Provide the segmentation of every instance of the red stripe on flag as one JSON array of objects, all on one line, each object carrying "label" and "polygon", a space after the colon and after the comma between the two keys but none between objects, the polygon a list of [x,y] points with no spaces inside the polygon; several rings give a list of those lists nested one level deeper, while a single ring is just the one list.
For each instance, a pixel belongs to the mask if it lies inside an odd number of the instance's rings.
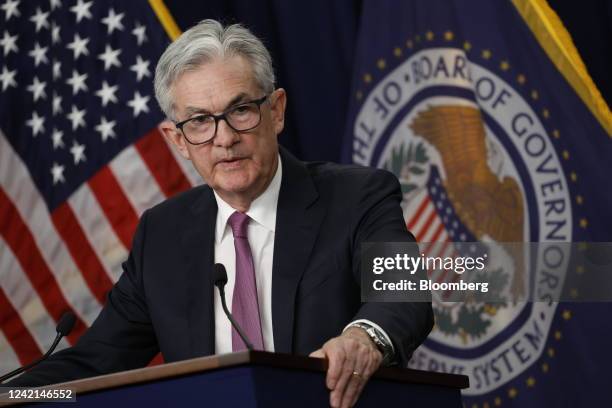
[{"label": "red stripe on flag", "polygon": [[31,362],[42,355],[42,353],[31,334],[25,326],[16,310],[15,310],[2,289],[0,287],[0,328],[5,334],[6,338],[22,364],[26,364]]},{"label": "red stripe on flag", "polygon": [[432,242],[432,243],[437,241],[437,240],[444,230],[445,227],[443,223],[440,223],[440,224],[429,241]]},{"label": "red stripe on flag", "polygon": [[422,215],[430,201],[429,196],[430,195],[426,195],[412,218],[407,226],[407,227],[410,232]]},{"label": "red stripe on flag", "polygon": [[[48,312],[57,322],[64,312],[71,309],[58,284],[55,277],[50,270],[38,248],[30,231],[19,213],[2,188],[0,188],[0,233],[14,254]],[[68,337],[71,343],[75,343],[86,328],[84,322],[77,316],[76,324],[72,332]]]},{"label": "red stripe on flag", "polygon": [[104,304],[107,292],[112,288],[113,284],[106,272],[85,234],[73,211],[66,202],[65,202],[52,212],[51,217],[55,227],[66,244],[86,283],[89,288],[101,304]]},{"label": "red stripe on flag", "polygon": [[177,193],[191,188],[191,185],[178,164],[169,147],[163,140],[158,128],[154,128],[150,132],[135,143],[135,147],[143,159],[144,162],[167,198]]},{"label": "red stripe on flag", "polygon": [[417,241],[422,241],[424,237],[427,233],[431,225],[435,219],[437,215],[435,208],[433,208],[433,209],[419,232],[417,234]]},{"label": "red stripe on flag", "polygon": [[95,175],[89,179],[88,184],[117,235],[125,247],[129,250],[131,246],[132,237],[136,229],[138,222],[138,216],[116,179],[109,167],[105,166]]}]

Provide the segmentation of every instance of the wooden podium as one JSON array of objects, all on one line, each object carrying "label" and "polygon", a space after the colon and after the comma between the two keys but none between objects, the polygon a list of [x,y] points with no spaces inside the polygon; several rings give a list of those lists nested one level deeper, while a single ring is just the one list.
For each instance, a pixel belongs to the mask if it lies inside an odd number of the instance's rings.
[{"label": "wooden podium", "polygon": [[[325,386],[326,365],[324,360],[284,354],[255,351],[235,353],[206,357],[74,381],[56,385],[48,388],[70,388],[76,390],[77,406],[98,407],[114,407],[137,404],[152,407],[185,406],[217,407],[329,407],[329,392]],[[381,368],[368,382],[356,406],[361,407],[430,406],[439,407],[462,407],[460,390],[469,386],[468,376],[446,374],[399,368]],[[74,402],[46,402],[36,406],[57,407],[61,406],[74,407]]]}]

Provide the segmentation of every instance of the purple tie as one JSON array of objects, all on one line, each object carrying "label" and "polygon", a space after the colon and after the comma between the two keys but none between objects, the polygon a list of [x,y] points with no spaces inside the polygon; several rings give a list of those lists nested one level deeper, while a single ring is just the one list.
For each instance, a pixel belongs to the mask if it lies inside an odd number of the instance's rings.
[{"label": "purple tie", "polygon": [[[247,235],[247,227],[250,219],[246,214],[236,211],[229,217],[228,222],[233,231],[236,260],[236,268],[235,281],[232,304],[232,313],[235,319],[246,335],[248,339],[256,350],[264,350],[262,332],[259,312],[256,281],[253,259]],[[244,350],[247,348],[236,330],[232,327],[232,351],[239,351]]]}]

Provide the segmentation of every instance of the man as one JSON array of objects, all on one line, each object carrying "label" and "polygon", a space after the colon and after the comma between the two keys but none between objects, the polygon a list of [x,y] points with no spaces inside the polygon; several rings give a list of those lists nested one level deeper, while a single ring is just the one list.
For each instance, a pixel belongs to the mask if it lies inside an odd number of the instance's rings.
[{"label": "man", "polygon": [[11,384],[14,385],[50,383],[144,366],[160,350],[166,362],[245,349],[245,345],[222,312],[219,294],[212,282],[213,264],[224,263],[228,272],[229,306],[255,348],[325,358],[330,362],[326,378],[332,407],[353,405],[368,379],[382,362],[404,364],[430,331],[433,321],[430,303],[361,303],[359,283],[360,248],[361,242],[414,241],[404,224],[400,207],[401,194],[397,180],[387,172],[355,166],[344,166],[322,163],[302,163],[278,146],[277,138],[283,127],[287,93],[282,89],[275,89],[271,58],[263,44],[239,24],[226,27],[207,19],[185,33],[165,51],[158,63],[155,80],[156,97],[168,118],[161,127],[165,136],[195,167],[208,185],[190,190],[143,213],[123,275],[113,289],[100,316],[74,347],[63,351]]}]

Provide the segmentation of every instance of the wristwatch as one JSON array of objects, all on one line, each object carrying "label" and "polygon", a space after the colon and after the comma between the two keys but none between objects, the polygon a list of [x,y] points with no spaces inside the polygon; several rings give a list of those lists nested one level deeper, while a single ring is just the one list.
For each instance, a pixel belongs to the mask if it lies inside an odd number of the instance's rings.
[{"label": "wristwatch", "polygon": [[373,326],[364,322],[355,322],[348,327],[357,327],[363,329],[383,355],[382,366],[388,366],[394,363],[394,352],[393,347],[387,339],[380,330]]}]

